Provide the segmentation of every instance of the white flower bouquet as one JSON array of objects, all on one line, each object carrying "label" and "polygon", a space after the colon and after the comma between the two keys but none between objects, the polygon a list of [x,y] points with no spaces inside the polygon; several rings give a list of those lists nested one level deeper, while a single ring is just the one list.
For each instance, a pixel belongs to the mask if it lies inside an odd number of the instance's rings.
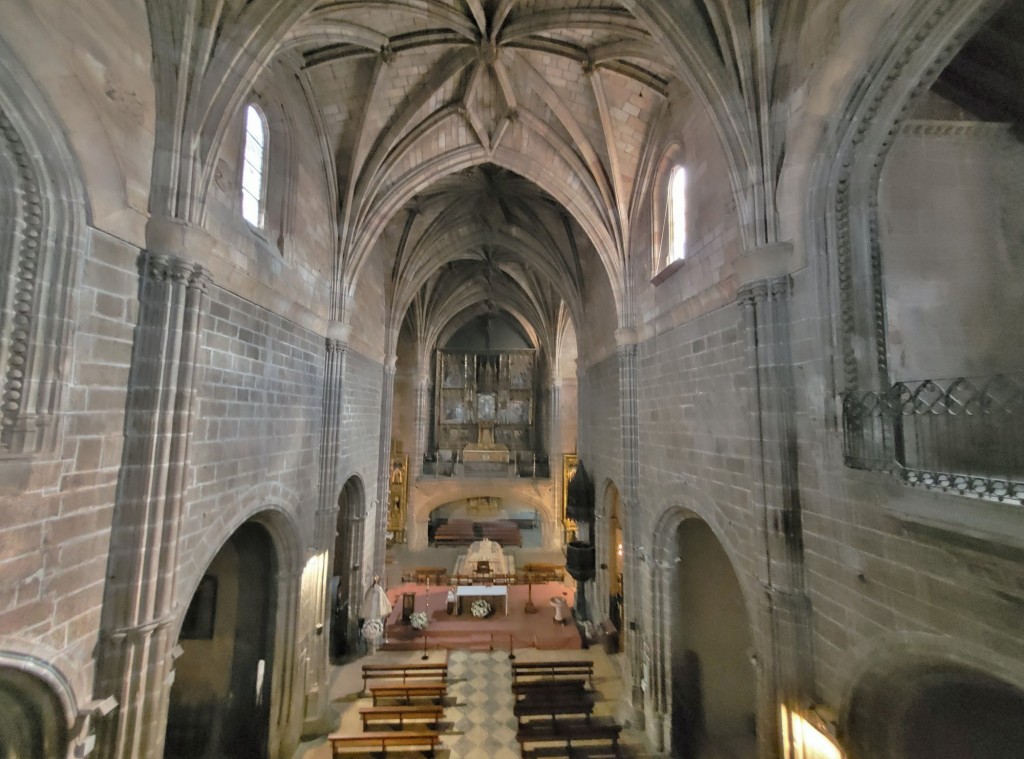
[{"label": "white flower bouquet", "polygon": [[378,619],[369,619],[362,625],[362,635],[367,641],[374,642],[381,640],[384,632],[384,624],[382,620]]},{"label": "white flower bouquet", "polygon": [[483,599],[478,599],[471,604],[471,612],[474,617],[481,618],[487,617],[491,613],[492,608],[489,602]]},{"label": "white flower bouquet", "polygon": [[414,629],[422,631],[428,626],[428,617],[426,613],[422,611],[413,613],[410,617],[410,624]]}]

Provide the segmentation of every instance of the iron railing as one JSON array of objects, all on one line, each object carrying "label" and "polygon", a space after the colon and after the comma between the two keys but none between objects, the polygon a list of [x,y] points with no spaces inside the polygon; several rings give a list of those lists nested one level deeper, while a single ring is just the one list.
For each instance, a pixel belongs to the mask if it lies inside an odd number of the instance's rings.
[{"label": "iron railing", "polygon": [[853,468],[892,471],[910,485],[930,487],[972,496],[1019,503],[1024,502],[1024,375],[998,375],[987,378],[965,378],[898,382],[886,391],[857,391],[843,395],[844,448],[847,465]]}]

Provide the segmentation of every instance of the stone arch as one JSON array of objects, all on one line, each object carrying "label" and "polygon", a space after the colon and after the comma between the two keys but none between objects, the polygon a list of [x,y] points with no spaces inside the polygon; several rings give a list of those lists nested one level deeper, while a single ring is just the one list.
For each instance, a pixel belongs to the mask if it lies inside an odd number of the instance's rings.
[{"label": "stone arch", "polygon": [[[678,695],[673,693],[673,680],[675,675],[676,691],[680,691],[680,676],[674,661],[683,641],[674,617],[682,580],[678,568],[684,558],[678,554],[680,531],[689,526],[697,527],[706,533],[695,537],[713,554],[718,553],[717,565],[732,602],[732,613],[747,633],[741,651],[736,640],[728,651],[730,676],[744,677],[745,673],[739,670],[738,656],[742,654],[744,666],[751,667],[743,693],[750,702],[752,721],[764,707],[760,695],[760,682],[750,662],[756,658],[755,610],[753,591],[743,579],[735,551],[715,518],[684,507],[674,506],[664,511],[655,522],[649,555],[643,546],[638,547],[639,558],[650,566],[652,594],[652,636],[645,644],[642,676],[651,705],[646,711],[648,733],[656,745],[685,756],[697,749],[680,741],[684,728],[680,725]],[[720,726],[733,725],[738,717],[735,703],[723,708],[722,716],[709,725],[697,713],[698,735],[707,727],[709,734]],[[701,701],[706,698],[699,677],[699,669],[704,663],[697,653],[685,670],[696,675],[689,683],[697,688],[693,696]]]},{"label": "stone arch", "polygon": [[622,619],[626,618],[622,611],[622,604],[626,601],[622,579],[624,574],[624,521],[625,517],[620,490],[614,481],[609,478],[604,482],[601,500],[597,515],[597,525],[595,539],[598,566],[600,570],[597,582],[597,596],[595,606],[603,617],[609,619],[620,632],[620,640],[625,642],[625,633],[622,629]]},{"label": "stone arch", "polygon": [[0,756],[17,756],[20,759],[46,759],[67,755],[69,743],[77,732],[79,708],[73,688],[61,671],[50,662],[25,653],[0,648]]},{"label": "stone arch", "polygon": [[362,572],[362,556],[366,510],[366,497],[364,483],[359,475],[353,474],[346,479],[338,497],[334,546],[332,554],[331,587],[331,656],[339,660],[350,648],[358,632],[356,628],[357,614],[350,612],[359,604]]},{"label": "stone arch", "polygon": [[831,265],[818,265],[820,286],[835,292],[838,309],[834,331],[838,344],[833,368],[837,392],[888,386],[884,295],[881,280],[881,252],[879,242],[878,196],[880,175],[899,123],[974,32],[999,5],[998,0],[970,0],[960,3],[939,3],[921,0],[904,9],[895,23],[890,22],[874,42],[870,59],[863,69],[874,74],[868,83],[848,76],[843,104],[834,110],[843,116],[836,122],[847,126],[842,132],[826,134],[820,138],[816,154],[832,158],[820,163],[810,186],[816,189],[807,219],[807,248],[827,250]]},{"label": "stone arch", "polygon": [[[513,486],[510,491],[494,492],[493,488],[469,481],[453,480],[443,491],[418,499],[411,504],[415,509],[409,513],[409,520],[423,520],[424,524],[434,510],[446,503],[483,495],[493,495],[514,497],[538,511],[543,517],[541,521],[541,541],[543,546],[552,547],[557,525],[557,516],[550,500],[533,495],[531,486]],[[426,527],[422,531],[422,541],[426,546]],[[418,535],[421,531],[417,530],[414,534]]]},{"label": "stone arch", "polygon": [[[168,701],[166,756],[194,756],[196,739],[206,748],[225,752],[224,744],[216,743],[219,729],[229,735],[239,731],[230,727],[231,715],[202,704],[184,704],[180,693],[214,673],[214,662],[224,665],[215,671],[226,676],[232,693],[238,690],[238,683],[262,685],[251,693],[255,699],[246,712],[255,736],[253,744],[245,746],[247,756],[276,756],[296,742],[300,727],[293,719],[301,695],[296,656],[299,648],[299,583],[305,560],[294,514],[280,505],[261,502],[234,521],[224,540],[208,559],[192,585],[189,605],[183,605],[174,625],[175,636],[184,651],[175,662],[176,675]],[[190,648],[205,647],[211,651],[192,651],[194,659],[202,663],[198,668],[185,660]],[[250,720],[257,707],[265,719]],[[223,613],[229,616],[218,627],[217,617]],[[218,693],[200,684],[200,692]],[[210,590],[208,577],[216,579]],[[219,694],[226,701],[227,691]]]},{"label": "stone arch", "polygon": [[48,101],[5,44],[0,40],[0,249],[10,252],[0,260],[0,420],[0,455],[26,458],[57,447],[61,398],[68,373],[74,298],[88,244],[88,204],[79,164]]},{"label": "stone arch", "polygon": [[856,650],[839,719],[838,734],[849,759],[870,759],[881,755],[895,759],[922,759],[926,757],[984,756],[990,759],[1017,756],[1024,734],[1024,670],[1020,663],[946,637],[928,634],[889,634]]}]

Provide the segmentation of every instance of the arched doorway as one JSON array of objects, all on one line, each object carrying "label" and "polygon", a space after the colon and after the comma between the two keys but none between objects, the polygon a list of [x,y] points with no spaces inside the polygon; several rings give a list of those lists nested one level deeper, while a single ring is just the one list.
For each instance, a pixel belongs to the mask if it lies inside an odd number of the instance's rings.
[{"label": "arched doorway", "polygon": [[958,665],[939,662],[919,662],[912,666],[900,666],[870,678],[855,691],[848,728],[851,759],[866,759],[883,756],[893,759],[1016,759],[1024,745],[1024,691],[989,675]]},{"label": "arched doorway", "polygon": [[756,678],[750,659],[752,634],[740,585],[727,555],[708,525],[699,519],[686,519],[679,525],[676,536],[676,567],[671,598],[671,633],[672,755],[681,759],[700,759],[728,751],[737,756],[755,756]]},{"label": "arched doorway", "polygon": [[330,592],[332,616],[331,631],[331,658],[337,662],[347,654],[353,631],[349,629],[356,617],[349,612],[358,597],[353,592],[353,583],[358,573],[360,561],[359,551],[362,545],[362,538],[360,530],[364,498],[362,484],[357,476],[348,478],[339,495]]},{"label": "arched doorway", "polygon": [[67,755],[68,737],[60,702],[51,689],[38,679],[21,670],[0,666],[0,756],[4,759],[48,759]]},{"label": "arched doorway", "polygon": [[613,483],[609,483],[605,495],[607,522],[606,544],[605,549],[607,570],[609,619],[617,630],[622,630],[622,606],[624,598],[623,587],[623,562],[624,540],[621,519],[621,499],[618,489]]},{"label": "arched doorway", "polygon": [[279,559],[267,528],[256,522],[246,522],[231,536],[209,565],[194,594],[181,627],[179,642],[183,652],[175,663],[175,679],[171,689],[165,748],[166,759],[194,759],[220,757],[231,759],[267,759]]}]

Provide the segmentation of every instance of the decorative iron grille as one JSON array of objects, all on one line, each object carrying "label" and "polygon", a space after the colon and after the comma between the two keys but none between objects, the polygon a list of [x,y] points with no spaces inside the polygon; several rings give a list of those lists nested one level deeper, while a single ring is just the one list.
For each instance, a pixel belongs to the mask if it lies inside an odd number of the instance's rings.
[{"label": "decorative iron grille", "polygon": [[844,442],[846,462],[849,467],[893,472],[910,485],[930,487],[965,495],[1019,503],[1024,502],[1024,375],[998,375],[988,378],[965,378],[900,382],[885,391],[858,391],[843,395]]}]

